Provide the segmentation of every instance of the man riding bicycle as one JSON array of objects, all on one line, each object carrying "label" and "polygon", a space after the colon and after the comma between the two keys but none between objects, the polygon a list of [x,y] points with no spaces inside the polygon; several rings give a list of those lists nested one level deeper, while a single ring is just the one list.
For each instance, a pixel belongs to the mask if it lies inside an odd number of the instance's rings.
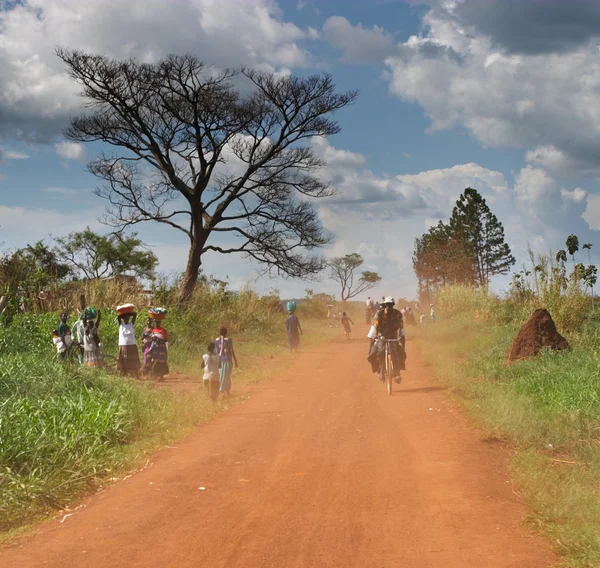
[{"label": "man riding bicycle", "polygon": [[404,324],[402,315],[399,310],[394,309],[395,302],[392,297],[386,297],[382,303],[382,307],[377,313],[373,322],[374,334],[369,333],[370,343],[368,361],[371,363],[373,372],[377,372],[380,380],[383,380],[383,371],[385,364],[385,345],[383,341],[378,341],[379,338],[390,340],[400,339],[399,343],[395,342],[389,344],[392,356],[394,377],[395,382],[399,384],[401,381],[400,370],[405,370],[405,359],[406,361]]}]

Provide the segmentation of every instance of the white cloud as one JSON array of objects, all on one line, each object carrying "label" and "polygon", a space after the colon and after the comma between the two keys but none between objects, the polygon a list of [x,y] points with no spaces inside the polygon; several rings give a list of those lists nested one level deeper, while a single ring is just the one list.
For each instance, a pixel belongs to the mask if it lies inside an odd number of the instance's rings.
[{"label": "white cloud", "polygon": [[18,248],[30,243],[47,238],[50,233],[54,236],[63,236],[72,231],[83,230],[87,225],[96,230],[101,226],[97,219],[102,211],[98,209],[90,209],[67,213],[52,209],[42,208],[15,207],[0,205],[0,241],[6,248]]},{"label": "white cloud", "polygon": [[588,195],[587,200],[587,206],[585,211],[581,216],[586,222],[591,230],[600,230],[600,197],[599,193],[594,195]]},{"label": "white cloud", "polygon": [[0,162],[7,160],[19,160],[28,159],[29,155],[19,152],[7,150],[0,148]]},{"label": "white cloud", "polygon": [[[497,47],[487,35],[462,20],[461,3],[455,2],[431,9],[423,18],[425,33],[413,36],[398,46],[398,54],[387,58],[391,90],[404,100],[419,103],[430,119],[432,130],[448,129],[456,126],[465,127],[483,146],[536,148],[528,152],[527,159],[531,165],[551,168],[553,174],[600,172],[600,63],[597,46],[586,43],[574,46],[568,51],[547,52],[527,51],[513,55]],[[481,10],[492,9],[493,3],[480,3]]]},{"label": "white cloud", "polygon": [[361,23],[354,26],[343,16],[332,16],[323,24],[323,37],[329,44],[343,52],[343,58],[350,62],[358,63],[381,62],[395,50],[393,36],[380,27],[375,25],[371,28],[364,28]]},{"label": "white cloud", "polygon": [[282,20],[282,13],[274,0],[186,0],[176,2],[132,0],[123,11],[121,4],[108,0],[89,2],[73,2],[69,0],[25,0],[0,10],[0,112],[5,118],[1,130],[23,137],[39,140],[49,140],[56,136],[68,117],[79,110],[81,102],[77,97],[78,87],[66,74],[63,64],[54,54],[55,45],[74,48],[118,58],[135,57],[144,61],[155,61],[169,53],[194,53],[216,67],[257,66],[265,65],[277,71],[308,64],[310,57],[300,42],[314,37],[314,33]]},{"label": "white cloud", "polygon": [[[392,177],[378,176],[368,169],[359,154],[350,157],[323,141],[318,141],[318,151],[333,157],[324,174],[343,190],[343,195],[317,202],[321,222],[336,235],[336,243],[326,252],[329,257],[358,252],[385,277],[382,292],[411,297],[416,287],[411,258],[415,240],[440,220],[447,221],[458,198],[467,186],[477,189],[504,226],[506,238],[520,266],[527,258],[526,248],[529,243],[536,252],[547,253],[550,247],[556,249],[562,245],[567,234],[573,232],[582,235],[587,231],[580,218],[587,204],[586,220],[600,229],[596,219],[600,218],[600,198],[597,203],[582,188],[565,189],[543,169],[528,165],[515,173],[513,182],[500,172],[472,163]],[[334,161],[338,154],[342,158],[337,166]]]},{"label": "white cloud", "polygon": [[85,149],[82,143],[75,143],[63,141],[55,144],[55,149],[57,154],[62,157],[66,159],[73,160],[82,160],[85,156]]},{"label": "white cloud", "polygon": [[588,195],[586,191],[579,187],[577,187],[570,191],[565,189],[561,189],[561,196],[566,200],[571,201],[578,204],[584,202]]}]

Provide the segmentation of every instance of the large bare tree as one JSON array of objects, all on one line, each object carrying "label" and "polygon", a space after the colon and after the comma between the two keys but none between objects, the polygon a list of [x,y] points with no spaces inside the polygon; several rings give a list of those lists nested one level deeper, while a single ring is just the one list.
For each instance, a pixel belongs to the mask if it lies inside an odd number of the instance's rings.
[{"label": "large bare tree", "polygon": [[102,154],[89,164],[89,170],[104,182],[96,192],[110,202],[106,222],[119,229],[147,221],[158,222],[183,232],[190,241],[189,257],[181,288],[181,301],[190,299],[205,252],[242,253],[260,262],[268,270],[287,276],[304,278],[316,275],[325,265],[317,250],[329,241],[311,201],[332,194],[332,189],[318,178],[318,171],[324,164],[311,148],[310,138],[335,134],[341,129],[331,114],[354,101],[356,91],[337,94],[331,76],[322,74],[299,78],[248,69],[217,71],[191,55],[171,55],[156,63],[140,63],[134,60],[120,61],[78,51],[56,50],[74,80],[80,84],[88,112],[73,119],[64,134],[68,140],[79,142],[103,142],[117,148],[115,155]]}]

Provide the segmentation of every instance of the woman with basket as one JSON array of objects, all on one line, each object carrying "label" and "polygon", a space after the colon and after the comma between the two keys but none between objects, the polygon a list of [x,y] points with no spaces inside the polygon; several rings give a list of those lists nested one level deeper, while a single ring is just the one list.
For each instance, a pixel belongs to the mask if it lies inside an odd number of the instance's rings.
[{"label": "woman with basket", "polygon": [[117,307],[117,320],[119,324],[119,348],[117,364],[118,371],[123,375],[138,375],[140,368],[140,361],[138,348],[136,340],[134,327],[137,315],[133,304],[125,304]]}]

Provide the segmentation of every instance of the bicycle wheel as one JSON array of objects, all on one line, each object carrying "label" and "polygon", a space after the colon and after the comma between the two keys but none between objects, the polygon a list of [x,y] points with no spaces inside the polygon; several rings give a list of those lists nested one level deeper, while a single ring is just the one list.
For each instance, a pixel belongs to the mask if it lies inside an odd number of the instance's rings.
[{"label": "bicycle wheel", "polygon": [[391,396],[392,392],[393,376],[392,378],[393,372],[393,363],[392,358],[390,353],[388,351],[387,355],[386,366],[386,378],[388,394]]}]

